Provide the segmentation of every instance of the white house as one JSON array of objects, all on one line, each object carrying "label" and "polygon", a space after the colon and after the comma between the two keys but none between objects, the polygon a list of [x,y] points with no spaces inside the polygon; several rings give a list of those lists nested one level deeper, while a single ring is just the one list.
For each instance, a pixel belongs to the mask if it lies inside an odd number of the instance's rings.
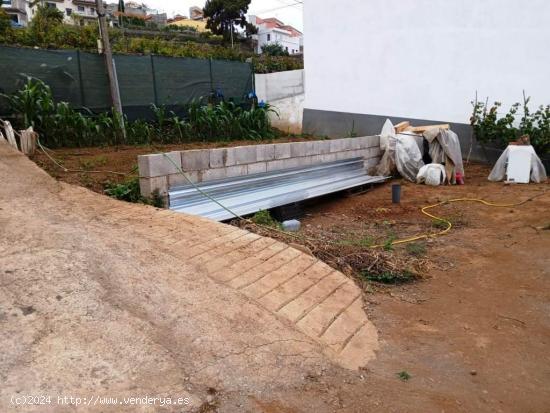
[{"label": "white house", "polygon": [[469,145],[470,138],[469,121],[476,92],[480,100],[501,101],[504,107],[522,100],[522,91],[531,96],[533,107],[550,103],[550,56],[548,44],[550,39],[550,0],[519,1],[515,0],[411,0],[304,0],[304,29],[307,34],[305,49],[305,92],[304,131],[321,135],[342,136],[352,132],[359,134],[379,133],[383,122],[387,118],[449,123]]},{"label": "white house", "polygon": [[43,4],[48,7],[56,8],[63,13],[65,23],[70,24],[79,24],[83,25],[94,21],[97,19],[96,6],[95,0],[46,0],[48,1],[38,2],[31,7],[27,1],[24,1],[27,3],[28,21],[32,20],[38,6]]},{"label": "white house", "polygon": [[256,16],[250,16],[248,21],[258,29],[257,38],[257,53],[261,53],[262,49],[262,46],[270,44],[279,44],[290,54],[296,54],[301,53],[303,34],[292,26],[286,24],[275,18],[269,18],[263,19]]},{"label": "white house", "polygon": [[23,26],[27,25],[29,19],[28,12],[28,2],[25,0],[1,0],[1,6],[2,8],[10,18],[13,23]]}]

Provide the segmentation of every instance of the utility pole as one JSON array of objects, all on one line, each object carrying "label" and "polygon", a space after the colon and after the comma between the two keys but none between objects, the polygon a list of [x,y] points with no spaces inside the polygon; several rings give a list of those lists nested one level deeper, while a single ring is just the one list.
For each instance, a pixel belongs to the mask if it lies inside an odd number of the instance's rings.
[{"label": "utility pole", "polygon": [[105,57],[105,62],[109,81],[112,103],[113,107],[119,116],[120,122],[120,126],[123,132],[124,137],[126,137],[120,94],[118,86],[117,76],[115,68],[110,44],[107,24],[106,20],[105,11],[103,4],[103,0],[96,0],[96,10],[98,15],[99,29],[103,53]]}]

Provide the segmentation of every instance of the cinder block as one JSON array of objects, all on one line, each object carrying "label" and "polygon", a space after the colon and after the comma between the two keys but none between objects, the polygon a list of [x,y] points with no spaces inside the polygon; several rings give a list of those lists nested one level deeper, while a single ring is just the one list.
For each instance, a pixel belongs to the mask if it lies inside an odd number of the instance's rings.
[{"label": "cinder block", "polygon": [[310,156],[319,154],[316,150],[316,141],[306,141],[308,142],[304,142],[305,150],[305,156]]},{"label": "cinder block", "polygon": [[351,138],[344,138],[342,139],[335,139],[330,141],[330,152],[332,153],[344,151],[352,149],[351,148]]},{"label": "cinder block", "polygon": [[281,159],[290,158],[291,154],[291,144],[289,143],[282,143],[278,144],[275,144],[275,159]]},{"label": "cinder block", "polygon": [[190,180],[194,183],[200,182],[200,177],[203,173],[200,171],[185,171],[185,175],[189,178],[188,181],[181,173],[169,175],[167,176],[168,180],[168,189],[179,186],[188,185],[190,184],[189,179]]},{"label": "cinder block", "polygon": [[254,144],[250,146],[243,146],[234,148],[235,164],[238,165],[245,165],[257,162],[257,149]]},{"label": "cinder block", "polygon": [[225,148],[215,148],[217,149],[213,149],[209,150],[210,154],[210,168],[219,168],[224,167],[227,156],[227,149]]},{"label": "cinder block", "polygon": [[370,157],[370,149],[368,148],[366,149],[361,149],[354,151],[355,156],[358,157],[362,157],[366,159]]},{"label": "cinder block", "polygon": [[374,146],[368,149],[367,148],[368,154],[364,157],[367,158],[375,158],[381,156],[382,156],[382,151],[381,151],[379,146]]},{"label": "cinder block", "polygon": [[379,146],[379,136],[362,136],[364,137],[360,137],[354,138],[360,142],[360,147],[361,149]]},{"label": "cinder block", "polygon": [[227,178],[227,174],[226,169],[228,168],[223,167],[221,168],[210,169],[203,171],[202,172],[202,182],[205,182],[214,180]]},{"label": "cinder block", "polygon": [[314,143],[314,147],[315,155],[320,155],[330,153],[330,145],[331,141],[329,140],[324,140],[320,141],[315,141]]},{"label": "cinder block", "polygon": [[333,162],[337,160],[337,154],[335,153],[329,153],[331,154],[326,154],[320,155],[321,161],[321,163],[324,163]]},{"label": "cinder block", "polygon": [[138,156],[138,161],[139,177],[157,177],[176,173],[181,166],[181,157],[179,151],[173,151],[168,153],[160,154],[142,155]]},{"label": "cinder block", "polygon": [[273,144],[264,144],[262,145],[257,145],[256,148],[257,161],[269,161],[274,159],[275,157],[275,145]]},{"label": "cinder block", "polygon": [[229,177],[243,176],[247,174],[248,168],[247,170],[247,165],[237,165],[235,166],[225,167],[226,175],[229,179]]},{"label": "cinder block", "polygon": [[145,197],[150,197],[154,191],[158,189],[160,195],[163,196],[167,195],[168,189],[168,183],[167,176],[158,176],[160,177],[144,178],[139,179],[141,195]]},{"label": "cinder block", "polygon": [[301,157],[290,157],[292,158],[284,159],[283,162],[283,169],[287,169],[305,166],[305,164],[301,161],[305,158]]},{"label": "cinder block", "polygon": [[355,138],[351,138],[350,143],[350,149],[352,150],[356,150],[361,149],[361,138],[357,137],[353,137]]},{"label": "cinder block", "polygon": [[290,144],[291,154],[291,158],[301,157],[306,156],[306,142],[294,142]]},{"label": "cinder block", "polygon": [[210,164],[210,151],[206,149],[202,150],[189,150],[181,152],[181,166],[184,171],[203,170],[208,169]]},{"label": "cinder block", "polygon": [[248,164],[247,167],[247,174],[252,174],[263,173],[267,171],[267,166],[266,162],[256,162],[258,163]]},{"label": "cinder block", "polygon": [[318,154],[320,155],[315,155],[308,157],[311,163],[311,165],[317,165],[322,163],[322,156],[324,155]]},{"label": "cinder block", "polygon": [[358,155],[356,151],[340,151],[342,152],[337,152],[335,153],[336,157],[336,160],[340,160],[351,159],[355,157],[360,157],[360,155]]},{"label": "cinder block", "polygon": [[273,171],[278,171],[284,169],[284,160],[274,160],[266,163],[267,165],[267,170],[268,172]]},{"label": "cinder block", "polygon": [[335,140],[330,140],[330,152],[332,153],[339,152],[343,150],[342,140],[340,139],[333,139]]}]

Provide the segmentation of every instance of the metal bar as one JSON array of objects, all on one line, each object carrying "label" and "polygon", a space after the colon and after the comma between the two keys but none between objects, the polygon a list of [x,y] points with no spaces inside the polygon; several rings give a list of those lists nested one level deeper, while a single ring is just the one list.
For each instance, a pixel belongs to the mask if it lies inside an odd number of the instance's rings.
[{"label": "metal bar", "polygon": [[152,75],[153,90],[154,96],[154,102],[155,106],[158,106],[157,85],[156,87],[156,77],[154,61],[154,56],[150,54],[150,58]]},{"label": "metal bar", "polygon": [[83,107],[86,105],[85,102],[85,95],[82,76],[81,61],[80,50],[78,49],[76,50],[77,64],[79,81],[80,95],[80,99],[81,107]]}]

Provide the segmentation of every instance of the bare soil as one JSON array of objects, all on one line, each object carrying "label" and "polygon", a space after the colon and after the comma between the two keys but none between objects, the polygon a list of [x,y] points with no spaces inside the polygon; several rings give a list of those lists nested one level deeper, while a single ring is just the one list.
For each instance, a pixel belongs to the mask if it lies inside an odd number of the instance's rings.
[{"label": "bare soil", "polygon": [[[509,203],[539,196],[520,207],[495,208],[472,202],[445,205],[432,212],[452,220],[453,228],[449,234],[423,242],[430,262],[421,281],[390,286],[373,283],[367,298],[369,317],[378,329],[381,345],[377,358],[359,373],[339,374],[322,370],[304,375],[303,384],[290,387],[275,383],[269,392],[255,395],[240,391],[217,393],[216,402],[221,411],[302,412],[320,411],[385,412],[550,412],[550,184],[511,185],[487,182],[489,167],[473,164],[466,166],[466,186],[426,187],[402,181],[402,201],[399,205],[391,204],[391,183],[380,185],[363,194],[327,197],[308,207],[302,223],[305,233],[313,237],[359,241],[378,242],[436,230],[432,221],[420,213],[420,207],[453,198],[482,198],[492,202]],[[152,153],[151,148],[68,149],[54,152],[69,166],[76,166],[95,157],[104,156],[108,160],[95,167],[129,172],[135,164],[137,153]],[[60,180],[83,185],[100,192],[103,179],[111,179],[108,174],[92,178],[91,184],[77,174],[67,174],[51,168],[42,155],[36,155],[35,161]],[[400,245],[392,253],[399,257],[406,257],[415,253]]]},{"label": "bare soil", "polygon": [[[319,139],[311,136],[303,135],[296,136],[282,136],[272,140],[253,141],[247,140],[220,142],[192,142],[184,144],[161,144],[137,146],[115,146],[80,148],[64,148],[48,150],[49,154],[65,168],[73,170],[79,170],[79,172],[66,172],[54,163],[40,150],[31,158],[52,176],[65,182],[82,186],[102,194],[106,183],[119,183],[130,177],[138,175],[137,168],[137,157],[141,155],[178,150],[184,150],[220,147],[229,147],[256,144],[294,142]],[[127,174],[127,176],[120,175],[119,173]],[[109,172],[118,172],[114,174]]]},{"label": "bare soil", "polygon": [[[383,344],[376,360],[368,365],[364,373],[364,382],[336,383],[328,377],[317,377],[310,391],[315,392],[321,388],[332,394],[335,411],[430,412],[550,412],[550,196],[550,184],[508,185],[486,181],[491,168],[473,164],[466,167],[467,183],[463,186],[430,187],[402,181],[402,203],[397,205],[391,203],[391,184],[381,185],[364,194],[346,197],[334,196],[310,206],[302,222],[308,235],[334,238],[335,233],[343,239],[363,239],[367,234],[382,241],[390,232],[398,238],[434,230],[432,220],[419,212],[421,207],[454,198],[479,198],[498,203],[514,203],[533,197],[537,198],[519,207],[495,208],[472,202],[444,205],[431,212],[449,219],[454,225],[449,235],[431,239],[424,243],[431,264],[422,281],[388,287],[371,283],[371,293],[366,296],[369,317],[377,327]],[[394,255],[410,254],[405,245],[395,247]],[[411,376],[407,381],[398,377],[401,371]]]}]

